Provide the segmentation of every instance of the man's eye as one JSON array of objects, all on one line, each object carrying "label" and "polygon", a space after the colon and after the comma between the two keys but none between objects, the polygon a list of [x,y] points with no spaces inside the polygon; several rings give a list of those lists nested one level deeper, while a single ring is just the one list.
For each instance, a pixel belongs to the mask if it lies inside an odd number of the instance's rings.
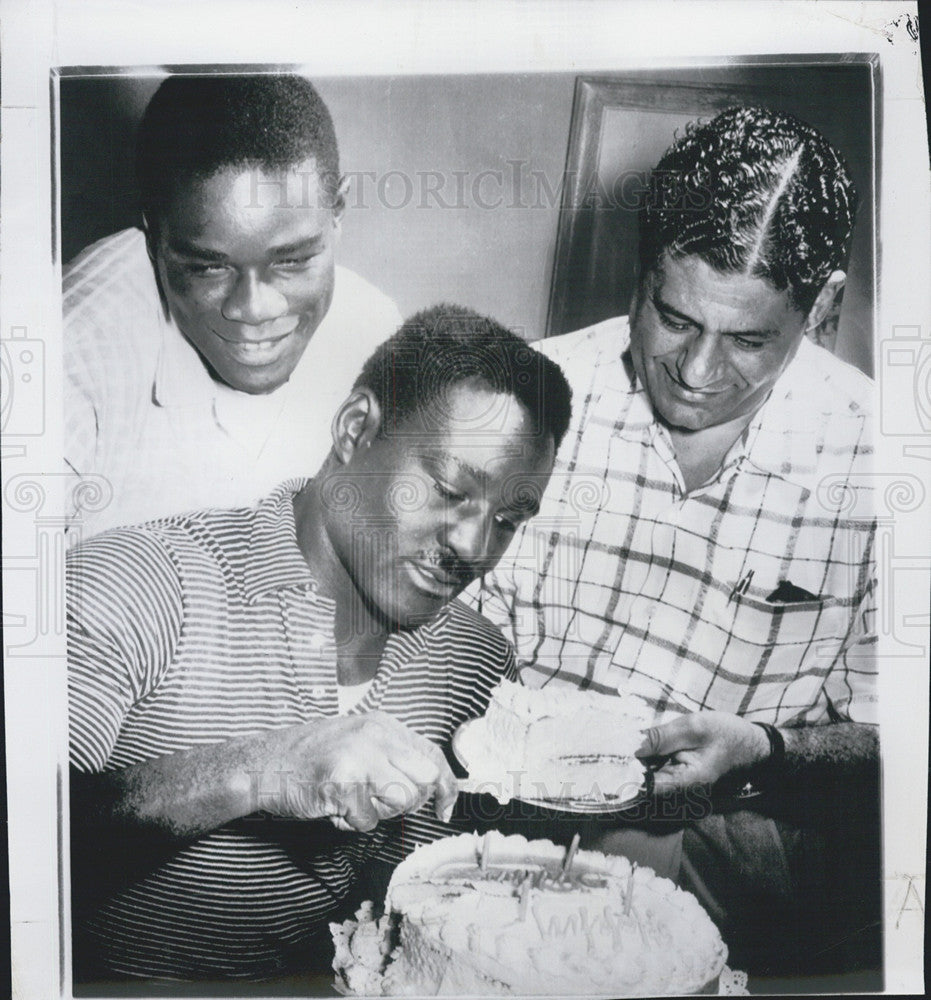
[{"label": "man's eye", "polygon": [[659,315],[662,322],[669,329],[679,332],[683,332],[687,330],[691,327],[690,323],[677,320],[665,313],[659,310]]},{"label": "man's eye", "polygon": [[287,258],[281,259],[275,262],[276,266],[285,270],[298,270],[308,266],[314,258],[314,255],[307,255],[307,256]]},{"label": "man's eye", "polygon": [[733,339],[736,344],[743,349],[752,350],[757,350],[761,348],[765,345],[765,341],[753,340],[746,338],[735,336]]},{"label": "man's eye", "polygon": [[226,269],[226,265],[218,263],[201,263],[189,262],[184,265],[186,272],[195,275],[203,275],[208,276],[222,274]]},{"label": "man's eye", "polygon": [[435,491],[447,502],[460,502],[466,499],[465,495],[456,491],[438,480],[434,480],[433,483]]}]

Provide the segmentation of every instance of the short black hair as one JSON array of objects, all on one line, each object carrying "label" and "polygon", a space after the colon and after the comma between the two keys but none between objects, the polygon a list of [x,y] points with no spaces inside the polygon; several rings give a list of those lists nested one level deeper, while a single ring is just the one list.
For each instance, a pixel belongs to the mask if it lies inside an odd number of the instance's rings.
[{"label": "short black hair", "polygon": [[173,75],[164,80],[148,104],[137,133],[136,170],[141,206],[151,226],[157,224],[180,182],[209,177],[225,167],[259,168],[268,172],[286,170],[313,156],[326,196],[335,198],[339,181],[339,157],[335,131],[328,108],[310,81],[296,74],[275,74]]},{"label": "short black hair", "polygon": [[452,386],[473,379],[498,392],[509,395],[522,404],[532,418],[534,435],[551,435],[557,449],[568,428],[571,415],[571,390],[560,366],[499,323],[462,306],[441,303],[412,315],[396,333],[373,352],[356,380],[354,388],[367,388],[374,394],[382,410],[381,435],[390,435],[412,416],[425,413],[430,405],[439,402]]},{"label": "short black hair", "polygon": [[741,273],[766,279],[779,291],[788,289],[793,306],[807,314],[831,272],[846,267],[858,197],[845,161],[819,131],[794,117],[759,107],[734,107],[723,112],[707,123],[689,123],[683,136],[664,154],[652,173],[640,214],[640,272],[642,281],[658,268],[665,253],[673,259],[694,254],[722,273]]}]

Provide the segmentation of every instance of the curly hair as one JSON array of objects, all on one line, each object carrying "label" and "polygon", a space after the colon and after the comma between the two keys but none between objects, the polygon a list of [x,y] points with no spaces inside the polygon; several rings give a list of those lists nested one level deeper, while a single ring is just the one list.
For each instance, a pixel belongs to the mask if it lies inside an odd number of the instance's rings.
[{"label": "curly hair", "polygon": [[[477,381],[520,402],[532,418],[534,434],[552,435],[557,449],[566,431],[571,417],[571,390],[560,366],[500,324],[465,307],[442,303],[413,315],[368,358],[353,388],[367,388],[375,395],[384,415],[380,432],[387,437],[414,414],[424,414],[431,405],[440,404],[451,387],[465,381]],[[476,432],[493,428],[476,427]]]},{"label": "curly hair", "polygon": [[723,112],[707,123],[689,123],[685,133],[663,156],[652,173],[640,214],[640,272],[643,279],[659,268],[664,253],[674,258],[695,254],[720,272],[745,274],[766,279],[779,291],[788,289],[794,307],[807,314],[831,272],[846,265],[858,197],[843,158],[817,130],[792,116],[757,107],[734,107]]},{"label": "curly hair", "polygon": [[151,224],[156,224],[178,185],[194,178],[208,178],[224,167],[252,167],[271,172],[288,169],[313,156],[325,194],[332,199],[338,188],[339,164],[337,140],[329,110],[311,83],[299,75],[278,73],[253,75],[172,75],[163,81],[149,103],[138,128],[136,146],[136,174],[142,208]]}]

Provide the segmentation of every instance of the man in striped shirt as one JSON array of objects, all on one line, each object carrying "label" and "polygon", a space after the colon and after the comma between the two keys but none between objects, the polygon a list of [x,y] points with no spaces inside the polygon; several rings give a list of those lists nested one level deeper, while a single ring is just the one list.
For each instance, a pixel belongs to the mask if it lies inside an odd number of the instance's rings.
[{"label": "man in striped shirt", "polygon": [[336,135],[327,107],[308,80],[289,74],[169,76],[154,94],[139,128],[136,159],[143,225],[108,236],[84,250],[63,272],[66,462],[75,475],[97,489],[74,489],[73,529],[85,537],[108,528],[202,507],[252,504],[283,479],[315,470],[329,450],[329,422],[367,356],[401,324],[395,304],[360,276],[335,264],[348,182],[340,177]]},{"label": "man in striped shirt", "polygon": [[78,977],[260,978],[322,965],[318,934],[373,892],[367,878],[372,864],[395,864],[413,845],[447,834],[458,787],[441,750],[461,723],[484,712],[492,687],[513,673],[513,654],[498,630],[454,599],[484,569],[495,564],[521,523],[535,512],[570,415],[570,391],[559,368],[493,322],[454,307],[438,307],[414,317],[371,357],[333,421],[332,450],[315,479],[288,481],[253,509],[198,512],[107,532],[76,547],[68,558],[72,857],[76,971]]},{"label": "man in striped shirt", "polygon": [[[780,950],[791,965],[802,951],[837,946],[847,959],[864,949],[863,931],[879,920],[874,531],[870,494],[871,382],[804,337],[823,318],[843,282],[856,198],[846,167],[824,137],[794,118],[745,107],[688,130],[654,170],[640,218],[640,277],[629,315],[537,345],[565,368],[574,392],[574,416],[538,517],[521,532],[506,559],[485,581],[484,609],[516,647],[522,679],[530,686],[569,685],[611,693],[625,688],[645,698],[656,714],[642,753],[655,761],[657,790],[693,794],[692,806],[707,812],[706,787],[739,789],[749,778],[773,794],[755,799],[756,808],[711,815],[698,822],[623,827],[600,844],[635,856],[693,889],[710,909],[740,963]],[[772,812],[776,786],[783,792],[782,812]],[[830,940],[813,933],[833,923]],[[846,909],[851,922],[836,929]]]}]

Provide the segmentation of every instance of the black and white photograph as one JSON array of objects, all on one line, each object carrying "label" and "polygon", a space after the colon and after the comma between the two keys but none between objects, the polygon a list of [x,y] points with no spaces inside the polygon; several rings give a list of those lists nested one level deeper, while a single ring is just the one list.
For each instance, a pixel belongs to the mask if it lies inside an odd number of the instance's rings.
[{"label": "black and white photograph", "polygon": [[[924,277],[931,197],[914,4],[503,3],[502,28],[534,21],[521,43],[495,30],[491,4],[205,5],[200,13],[149,0],[133,35],[128,16],[110,13],[98,34],[65,2],[30,20],[32,53],[4,51],[3,321],[4,668],[14,997],[655,996],[923,992],[930,541],[931,313]],[[36,154],[29,167],[9,170],[13,143]],[[491,54],[468,53],[482,34],[472,18],[484,14]],[[17,268],[12,239],[21,238],[30,267]]]}]

